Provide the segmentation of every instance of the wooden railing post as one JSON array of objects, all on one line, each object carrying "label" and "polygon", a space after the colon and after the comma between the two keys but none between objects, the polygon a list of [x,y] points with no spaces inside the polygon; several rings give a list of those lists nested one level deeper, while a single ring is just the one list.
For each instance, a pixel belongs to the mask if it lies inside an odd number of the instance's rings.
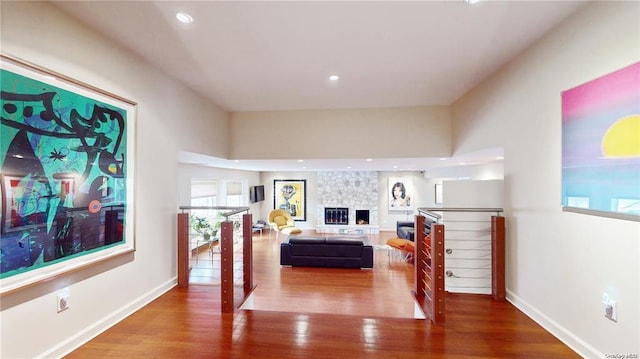
[{"label": "wooden railing post", "polygon": [[427,271],[427,265],[428,255],[425,259],[426,248],[422,228],[424,228],[424,224],[425,220],[424,216],[416,215],[414,226],[415,231],[414,236],[415,249],[414,258],[414,270],[415,292],[416,298],[421,305],[425,304],[426,291],[428,286],[426,282],[430,276],[426,275]]},{"label": "wooden railing post", "polygon": [[221,224],[221,238],[220,242],[221,250],[221,309],[222,313],[234,313],[234,287],[233,278],[234,274],[233,247],[233,222],[229,221],[223,221]]},{"label": "wooden railing post", "polygon": [[444,276],[445,260],[444,252],[445,232],[445,226],[442,224],[433,224],[431,227],[431,263],[433,283],[432,289],[433,293],[433,299],[432,303],[433,313],[433,322],[437,324],[442,324],[445,320],[445,280]]},{"label": "wooden railing post", "polygon": [[492,260],[492,295],[494,300],[504,301],[506,298],[505,258],[506,254],[505,221],[505,217],[499,216],[491,216],[491,236],[492,250],[491,254]]},{"label": "wooden railing post", "polygon": [[189,213],[179,213],[177,216],[177,257],[178,266],[177,271],[178,287],[186,287],[189,283]]},{"label": "wooden railing post", "polygon": [[244,297],[245,299],[254,288],[253,279],[253,275],[252,240],[253,230],[252,232],[253,225],[252,214],[243,214],[243,281]]}]

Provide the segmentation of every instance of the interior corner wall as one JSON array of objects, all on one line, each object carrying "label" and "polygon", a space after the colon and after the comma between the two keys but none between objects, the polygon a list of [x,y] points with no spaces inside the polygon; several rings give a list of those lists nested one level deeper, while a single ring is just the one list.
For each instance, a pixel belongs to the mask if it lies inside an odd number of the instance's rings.
[{"label": "interior corner wall", "polygon": [[[131,255],[122,256],[1,297],[1,358],[59,357],[130,314],[175,285],[177,272],[175,241],[177,204],[177,152],[183,150],[224,157],[228,148],[227,138],[215,135],[217,128],[226,133],[229,119],[226,113],[194,93],[59,11],[49,2],[1,1],[0,6],[0,41],[3,53],[20,58],[137,102],[135,172],[135,252]],[[69,287],[69,309],[56,314],[57,292]],[[185,116],[191,121],[181,121]]]},{"label": "interior corner wall", "polygon": [[366,158],[451,157],[451,127],[449,106],[421,107],[321,110],[236,112],[231,114],[231,140],[230,159],[265,159]]},{"label": "interior corner wall", "polygon": [[[608,353],[640,353],[640,328],[639,295],[640,223],[561,211],[561,92],[634,63],[640,60],[640,2],[593,2],[546,35],[536,44],[452,106],[453,135],[455,152],[466,152],[496,146],[504,146],[505,203],[507,232],[507,281],[508,299],[583,356],[589,358],[604,357]],[[602,296],[605,291],[617,302],[618,323],[605,319],[602,303]]]}]

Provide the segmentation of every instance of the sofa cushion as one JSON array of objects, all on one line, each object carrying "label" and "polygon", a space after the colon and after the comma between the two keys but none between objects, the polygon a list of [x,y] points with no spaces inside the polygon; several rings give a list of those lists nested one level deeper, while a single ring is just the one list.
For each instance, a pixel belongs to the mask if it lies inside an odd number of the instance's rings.
[{"label": "sofa cushion", "polygon": [[324,244],[310,243],[299,243],[295,244],[290,245],[291,256],[299,256],[320,257],[324,256],[326,246]]},{"label": "sofa cushion", "polygon": [[291,255],[294,256],[315,257],[319,257],[323,256],[325,240],[325,237],[298,236],[290,236],[287,240],[290,246]]},{"label": "sofa cushion", "polygon": [[359,258],[362,253],[362,245],[342,244],[335,244],[329,245],[324,246],[324,255],[328,257],[355,257]]}]

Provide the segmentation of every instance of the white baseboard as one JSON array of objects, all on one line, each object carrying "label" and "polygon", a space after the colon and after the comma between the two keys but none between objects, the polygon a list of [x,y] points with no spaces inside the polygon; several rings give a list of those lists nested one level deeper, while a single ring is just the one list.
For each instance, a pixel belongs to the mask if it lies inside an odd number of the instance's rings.
[{"label": "white baseboard", "polygon": [[604,354],[600,352],[565,328],[516,295],[508,289],[506,299],[516,307],[532,319],[573,350],[578,354],[584,358],[605,358]]},{"label": "white baseboard", "polygon": [[70,353],[135,312],[171,289],[177,285],[177,276],[148,292],[117,311],[100,320],[73,336],[37,356],[37,358],[60,358]]}]

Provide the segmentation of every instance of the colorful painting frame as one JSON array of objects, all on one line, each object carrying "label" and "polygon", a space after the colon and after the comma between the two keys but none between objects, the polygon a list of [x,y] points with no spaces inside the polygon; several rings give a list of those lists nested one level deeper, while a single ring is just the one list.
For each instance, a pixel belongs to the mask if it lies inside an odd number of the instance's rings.
[{"label": "colorful painting frame", "polygon": [[573,212],[634,221],[640,221],[640,61],[606,75],[565,91],[561,93],[562,108],[562,211]]},{"label": "colorful painting frame", "polygon": [[306,221],[307,210],[306,207],[306,179],[274,179],[274,209],[283,209],[287,210],[295,221]]},{"label": "colorful painting frame", "polygon": [[389,177],[388,180],[388,206],[389,211],[414,211],[413,202],[411,198],[413,191],[413,184],[411,178]]},{"label": "colorful painting frame", "polygon": [[137,103],[34,64],[0,53],[1,90],[0,103],[0,246],[2,257],[0,261],[0,295],[8,294],[127,253],[135,252],[134,209],[134,170]]}]

